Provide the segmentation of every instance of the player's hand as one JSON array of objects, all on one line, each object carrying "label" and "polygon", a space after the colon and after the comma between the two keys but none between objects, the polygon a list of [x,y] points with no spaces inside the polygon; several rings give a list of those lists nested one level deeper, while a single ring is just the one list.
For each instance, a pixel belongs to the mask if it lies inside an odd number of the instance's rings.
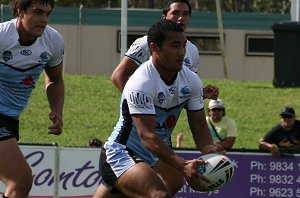
[{"label": "player's hand", "polygon": [[215,86],[211,85],[207,85],[203,90],[204,98],[210,99],[217,100],[219,95],[219,88]]},{"label": "player's hand", "polygon": [[196,159],[192,160],[188,160],[186,165],[185,166],[185,179],[189,186],[193,189],[197,191],[207,191],[207,186],[206,188],[207,183],[211,183],[211,182],[206,176],[199,174],[198,169],[197,171],[198,165],[199,165],[207,163],[207,161]]},{"label": "player's hand", "polygon": [[54,112],[51,112],[49,115],[49,119],[52,121],[53,125],[47,128],[49,129],[48,134],[60,135],[62,133],[63,123],[61,116],[61,115],[58,114]]}]

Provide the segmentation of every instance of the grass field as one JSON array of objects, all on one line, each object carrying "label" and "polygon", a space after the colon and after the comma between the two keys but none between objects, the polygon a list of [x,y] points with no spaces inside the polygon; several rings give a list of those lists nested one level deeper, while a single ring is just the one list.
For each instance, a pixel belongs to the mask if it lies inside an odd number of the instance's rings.
[{"label": "grass field", "polygon": [[[20,119],[20,142],[33,143],[50,143],[57,142],[59,146],[86,146],[89,139],[95,137],[104,140],[109,136],[119,116],[119,108],[120,94],[111,82],[109,77],[105,76],[70,75],[68,74],[64,75],[66,91],[65,93],[64,124],[64,131],[62,135],[58,136],[47,135],[47,127],[51,124],[48,118],[49,109],[44,89],[43,77],[34,91],[28,106],[23,113]],[[299,88],[274,88],[271,82],[239,82],[216,80],[208,80],[204,79],[202,83],[217,85],[220,89],[220,98],[224,101],[226,109],[226,113],[229,117],[234,118],[238,126],[238,137],[234,148],[257,148],[258,140],[274,125],[279,122],[279,111],[283,105],[289,105],[295,107],[296,113],[300,111],[300,92]],[[185,112],[183,112],[174,131],[173,140],[174,142],[177,134],[182,131],[185,135],[184,147],[194,147],[193,141],[187,124]]]}]

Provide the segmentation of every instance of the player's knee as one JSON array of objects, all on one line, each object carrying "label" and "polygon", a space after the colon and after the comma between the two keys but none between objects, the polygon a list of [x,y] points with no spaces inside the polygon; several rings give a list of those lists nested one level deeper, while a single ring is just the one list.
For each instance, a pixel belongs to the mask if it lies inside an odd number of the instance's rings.
[{"label": "player's knee", "polygon": [[6,196],[11,197],[28,197],[29,194],[32,187],[33,179],[31,170],[27,170],[29,171],[26,171],[21,175],[13,181],[9,182],[7,182],[7,185]]},{"label": "player's knee", "polygon": [[170,193],[166,190],[159,190],[152,192],[149,197],[150,198],[171,198],[171,197]]}]

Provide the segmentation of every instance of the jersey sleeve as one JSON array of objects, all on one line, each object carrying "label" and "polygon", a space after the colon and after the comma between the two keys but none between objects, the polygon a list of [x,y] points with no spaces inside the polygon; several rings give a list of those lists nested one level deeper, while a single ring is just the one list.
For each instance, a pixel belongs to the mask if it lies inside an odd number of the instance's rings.
[{"label": "jersey sleeve", "polygon": [[187,106],[187,110],[200,110],[204,109],[203,93],[202,82],[198,75],[196,73],[192,73],[191,71],[191,96],[189,100],[188,101]]},{"label": "jersey sleeve", "polygon": [[187,45],[189,52],[191,60],[191,64],[189,69],[194,72],[197,73],[200,66],[200,58],[198,49],[194,44],[189,41],[188,40],[188,45]]},{"label": "jersey sleeve", "polygon": [[53,29],[50,30],[52,31],[48,34],[51,36],[51,39],[49,39],[49,45],[51,45],[52,55],[50,59],[47,64],[49,67],[53,67],[57,66],[63,61],[64,51],[64,40],[61,34],[55,30]]},{"label": "jersey sleeve", "polygon": [[[143,114],[154,115],[156,114],[154,104],[155,93],[154,92],[153,83],[149,83],[148,77],[144,76],[142,72],[138,75],[133,75],[127,82],[124,88],[123,92],[124,96],[127,100],[127,102],[130,114]],[[135,83],[138,82],[140,83]]]},{"label": "jersey sleeve", "polygon": [[150,52],[147,41],[147,36],[145,36],[140,38],[139,38],[134,41],[128,50],[125,54],[125,56],[126,56],[132,60],[139,66],[143,63],[147,61],[150,57]]}]

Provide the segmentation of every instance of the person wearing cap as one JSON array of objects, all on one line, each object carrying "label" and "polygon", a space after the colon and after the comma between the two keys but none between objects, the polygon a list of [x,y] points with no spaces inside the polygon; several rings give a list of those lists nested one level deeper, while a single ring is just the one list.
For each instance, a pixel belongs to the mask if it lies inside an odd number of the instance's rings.
[{"label": "person wearing cap", "polygon": [[268,151],[272,153],[272,156],[277,157],[283,156],[284,153],[292,153],[299,152],[300,150],[300,121],[296,120],[296,116],[295,111],[292,107],[284,106],[286,107],[283,107],[279,114],[280,118],[280,124],[278,124],[271,129],[263,138],[259,140],[259,148],[263,150]]},{"label": "person wearing cap", "polygon": [[206,118],[207,123],[211,132],[214,143],[217,148],[221,150],[225,149],[226,150],[232,148],[236,140],[237,136],[237,126],[235,120],[226,116],[225,113],[225,109],[223,101],[220,99],[216,99],[218,100],[210,100],[209,102],[208,111],[208,115]]}]

